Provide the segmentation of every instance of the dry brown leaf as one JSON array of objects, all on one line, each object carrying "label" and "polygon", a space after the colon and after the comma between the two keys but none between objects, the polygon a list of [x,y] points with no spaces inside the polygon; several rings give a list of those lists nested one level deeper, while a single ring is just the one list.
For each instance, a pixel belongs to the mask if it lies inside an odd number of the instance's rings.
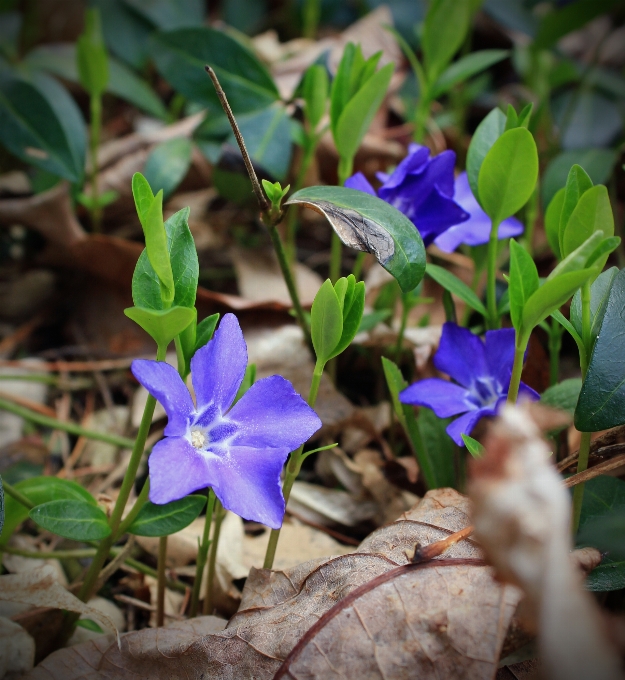
[{"label": "dry brown leaf", "polygon": [[[313,560],[284,571],[253,570],[247,580],[240,611],[230,621],[226,629],[200,638],[187,634],[184,643],[170,637],[173,628],[143,631],[124,637],[121,651],[113,644],[106,650],[98,649],[101,658],[86,665],[84,655],[78,660],[65,650],[58,651],[27,676],[28,680],[76,680],[88,676],[90,680],[163,679],[172,680],[210,677],[215,680],[252,677],[259,680],[272,678],[283,662],[309,629],[321,620],[333,621],[343,600],[362,586],[355,597],[360,598],[366,592],[376,596],[387,584],[396,583],[410,592],[413,604],[408,619],[404,607],[396,608],[397,600],[382,600],[376,612],[378,620],[394,627],[404,627],[425,611],[418,626],[410,629],[428,649],[455,647],[456,677],[485,677],[494,674],[496,661],[516,599],[516,590],[503,587],[493,581],[487,568],[482,565],[479,552],[471,539],[465,539],[450,548],[443,561],[439,559],[420,567],[408,567],[407,551],[412,551],[416,543],[425,544],[467,527],[467,500],[454,490],[438,490],[427,495],[421,503],[396,522],[375,532],[360,547],[358,552],[330,559]],[[385,676],[401,678],[415,677],[409,664],[400,674]],[[436,655],[439,677],[451,677]],[[477,667],[483,675],[470,675],[461,673]],[[82,665],[76,673],[71,665],[70,658]],[[433,585],[442,589],[433,593],[427,592]]]}]

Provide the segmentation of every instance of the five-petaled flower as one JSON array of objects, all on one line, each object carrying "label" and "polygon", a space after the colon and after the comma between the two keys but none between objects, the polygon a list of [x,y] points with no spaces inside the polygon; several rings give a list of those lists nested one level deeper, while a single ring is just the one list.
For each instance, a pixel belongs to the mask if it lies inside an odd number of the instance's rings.
[{"label": "five-petaled flower", "polygon": [[212,340],[196,352],[191,362],[192,379],[196,401],[195,406],[187,388],[175,369],[165,362],[134,360],[131,370],[137,379],[165,408],[168,418],[164,439],[155,445],[149,458],[150,500],[160,505],[179,499],[196,490],[210,486],[225,508],[245,518],[257,521],[273,528],[281,527],[285,508],[280,481],[281,471],[288,454],[305,442],[322,424],[317,415],[295,391],[290,382],[278,375],[259,380],[232,406],[244,376],[247,363],[247,347],[235,315],[226,314]]},{"label": "five-petaled flower", "polygon": [[377,173],[378,179],[383,183],[377,194],[362,173],[356,173],[344,183],[346,187],[363,191],[383,199],[408,217],[417,228],[426,246],[433,242],[439,235],[451,227],[469,219],[469,213],[454,200],[454,169],[456,154],[452,151],[445,151],[431,158],[427,147],[411,143],[408,156],[402,160],[392,174]]},{"label": "five-petaled flower", "polygon": [[[515,329],[494,330],[486,332],[484,341],[467,329],[449,322],[444,324],[440,344],[434,359],[434,364],[438,370],[449,375],[456,383],[438,378],[429,378],[416,382],[402,391],[399,396],[401,403],[430,407],[437,416],[444,418],[464,414],[449,424],[446,431],[458,445],[463,446],[462,434],[469,435],[479,420],[486,416],[494,416],[507,397],[514,357]],[[534,390],[520,382],[519,397],[535,400],[541,398]]]},{"label": "five-petaled flower", "polygon": [[[434,244],[445,252],[452,252],[460,245],[476,246],[488,243],[491,229],[491,220],[481,207],[471,190],[466,172],[462,172],[455,180],[455,188],[452,199],[461,206],[470,216],[468,220],[447,229],[434,240]],[[523,233],[524,228],[522,223],[514,217],[510,217],[500,223],[498,230],[498,240],[514,237]]]}]

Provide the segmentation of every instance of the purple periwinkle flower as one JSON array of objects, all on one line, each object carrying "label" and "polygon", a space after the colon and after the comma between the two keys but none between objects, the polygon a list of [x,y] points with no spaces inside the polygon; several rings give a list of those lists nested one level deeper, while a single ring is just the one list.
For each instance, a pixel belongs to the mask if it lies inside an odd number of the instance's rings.
[{"label": "purple periwinkle flower", "polygon": [[[430,407],[437,416],[444,418],[459,415],[461,416],[449,424],[446,431],[458,445],[463,446],[462,434],[469,435],[482,417],[495,415],[507,397],[514,358],[515,336],[514,329],[495,330],[486,332],[484,341],[467,329],[450,322],[444,324],[440,344],[434,358],[434,364],[438,370],[449,375],[456,383],[438,378],[429,378],[416,382],[402,391],[399,396],[401,403]],[[534,390],[520,382],[519,397],[535,400],[541,398]]]},{"label": "purple periwinkle flower", "polygon": [[210,486],[225,508],[247,519],[254,520],[273,528],[281,527],[285,508],[280,481],[281,471],[288,454],[305,442],[322,425],[318,416],[296,392],[290,382],[278,375],[259,380],[232,406],[245,373],[247,362],[247,347],[235,315],[226,314],[212,340],[196,352],[191,362],[192,379],[196,400],[194,404],[188,389],[175,369],[167,363],[147,360],[134,360],[131,369],[135,377],[164,407],[168,417],[164,438],[155,445],[149,458],[150,500],[157,505],[180,499],[196,490]]},{"label": "purple periwinkle flower", "polygon": [[[469,219],[448,229],[434,239],[434,244],[445,252],[453,252],[459,245],[464,244],[474,246],[485,244],[489,241],[491,226],[491,220],[481,207],[471,190],[466,172],[462,172],[455,180],[455,190],[453,194],[454,201],[458,204],[470,215]],[[522,223],[513,216],[501,222],[498,229],[498,240],[514,237],[523,233],[524,228]]]},{"label": "purple periwinkle flower", "polygon": [[401,161],[392,174],[377,173],[378,179],[383,182],[377,194],[362,173],[356,173],[344,183],[346,187],[367,192],[384,200],[406,215],[416,226],[426,246],[433,242],[437,237],[451,227],[469,219],[470,214],[454,200],[454,169],[456,154],[452,151],[445,151],[431,158],[428,147],[411,144],[406,158]]}]

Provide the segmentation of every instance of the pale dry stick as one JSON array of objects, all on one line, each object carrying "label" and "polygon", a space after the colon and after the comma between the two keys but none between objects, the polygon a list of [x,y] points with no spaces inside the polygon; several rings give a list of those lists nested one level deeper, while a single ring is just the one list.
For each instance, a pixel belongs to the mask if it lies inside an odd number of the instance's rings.
[{"label": "pale dry stick", "polygon": [[568,488],[570,488],[586,482],[596,477],[611,471],[620,467],[625,466],[625,454],[624,454],[587,469],[584,471],[573,475],[564,480],[564,485]]},{"label": "pale dry stick", "polygon": [[9,393],[4,392],[0,390],[0,398],[14,403],[44,416],[57,420],[57,414],[56,410],[44,404],[41,404],[30,399]]},{"label": "pale dry stick", "polygon": [[[156,612],[156,606],[130,596],[122,594],[117,594],[113,596],[117,601],[134,606],[145,611],[152,612]],[[171,613],[165,613],[164,616],[175,620],[185,620],[185,616]]]},{"label": "pale dry stick", "polygon": [[425,546],[416,545],[413,556],[409,558],[412,563],[421,563],[432,559],[441,555],[454,545],[467,538],[473,533],[474,527],[470,525],[458,531],[443,539],[429,544]]}]

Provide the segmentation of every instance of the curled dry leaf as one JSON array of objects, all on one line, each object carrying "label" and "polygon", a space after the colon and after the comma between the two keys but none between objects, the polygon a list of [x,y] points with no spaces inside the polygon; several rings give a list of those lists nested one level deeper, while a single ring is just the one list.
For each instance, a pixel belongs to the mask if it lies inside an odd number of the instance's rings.
[{"label": "curled dry leaf", "polygon": [[[373,670],[360,673],[363,678],[381,677],[375,654],[383,653],[385,659],[403,658],[407,663],[390,667],[381,661],[385,678],[414,678],[419,664],[430,677],[486,678],[494,674],[501,646],[518,597],[516,589],[502,586],[492,579],[471,537],[457,543],[441,558],[419,566],[408,566],[407,551],[412,551],[416,543],[429,544],[468,526],[468,500],[450,488],[430,492],[423,501],[393,524],[376,531],[362,543],[357,552],[328,559],[313,560],[284,571],[252,570],[246,583],[241,608],[223,631],[195,637],[187,633],[183,643],[172,643],[169,635],[173,628],[137,632],[124,637],[121,651],[114,644],[97,652],[102,655],[74,671],[68,655],[77,651],[59,650],[26,677],[30,680],[75,680],[87,676],[92,680],[208,678],[215,680],[252,677],[258,680],[273,678],[292,651],[323,657],[345,676],[358,677],[354,662]],[[323,640],[340,626],[342,639],[350,638],[344,650]],[[365,603],[374,614],[377,624],[357,617]],[[388,629],[389,638],[367,636],[375,624]],[[291,657],[280,673],[296,669]],[[310,641],[305,636],[310,629],[315,638]],[[327,672],[306,677],[330,677]]]},{"label": "curled dry leaf", "polygon": [[540,435],[540,429],[527,409],[506,406],[485,440],[486,453],[482,459],[474,460],[470,493],[475,505],[474,522],[477,536],[500,579],[520,586],[527,596],[529,615],[538,632],[539,650],[545,676],[554,680],[623,680],[618,654],[606,634],[606,623],[591,596],[583,587],[580,570],[569,557],[572,548],[570,527],[571,507],[570,496],[550,461],[551,452]]}]

